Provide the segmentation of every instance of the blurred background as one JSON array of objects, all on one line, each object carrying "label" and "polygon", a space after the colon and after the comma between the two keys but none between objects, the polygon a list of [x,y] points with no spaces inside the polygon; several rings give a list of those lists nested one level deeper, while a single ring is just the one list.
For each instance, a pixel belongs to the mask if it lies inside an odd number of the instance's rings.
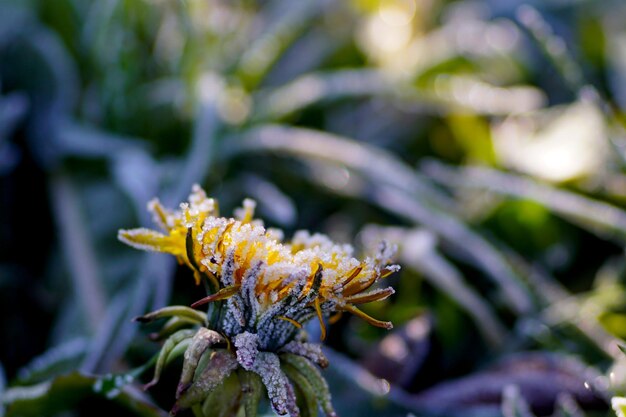
[{"label": "blurred background", "polygon": [[132,317],[168,304],[188,304],[203,296],[203,289],[193,285],[189,272],[164,255],[140,253],[116,241],[117,229],[152,225],[145,203],[155,195],[172,208],[185,199],[194,183],[200,183],[228,215],[246,196],[258,200],[258,216],[289,235],[301,228],[327,233],[366,252],[382,238],[397,244],[402,271],[388,279],[398,292],[386,301],[366,306],[368,313],[396,324],[390,333],[348,316],[332,326],[326,343],[331,366],[326,373],[340,416],[432,416],[451,417],[610,416],[610,397],[626,392],[626,361],[618,346],[626,335],[626,130],[626,3],[620,0],[345,0],[53,0],[0,0],[0,397],[10,416],[71,416],[94,415],[164,416],[173,402],[178,366],[171,366],[158,386],[144,394],[132,380],[147,381],[140,367],[160,348],[147,337],[153,329],[130,322]]}]

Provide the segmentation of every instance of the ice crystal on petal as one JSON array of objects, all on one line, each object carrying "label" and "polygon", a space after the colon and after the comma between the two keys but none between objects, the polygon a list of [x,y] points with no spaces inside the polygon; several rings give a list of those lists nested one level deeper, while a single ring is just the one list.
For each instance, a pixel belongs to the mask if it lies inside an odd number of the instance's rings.
[{"label": "ice crystal on petal", "polygon": [[235,209],[234,214],[235,218],[240,221],[247,223],[253,220],[255,208],[256,208],[256,202],[251,199],[245,199],[243,202],[243,207],[241,208]]},{"label": "ice crystal on petal", "polygon": [[275,228],[267,228],[266,230],[266,234],[267,238],[278,242],[282,242],[284,239],[284,233],[282,230]]},{"label": "ice crystal on petal", "polygon": [[251,370],[253,366],[258,353],[259,338],[257,334],[246,332],[234,336],[233,342],[236,348],[237,362],[246,370]]}]

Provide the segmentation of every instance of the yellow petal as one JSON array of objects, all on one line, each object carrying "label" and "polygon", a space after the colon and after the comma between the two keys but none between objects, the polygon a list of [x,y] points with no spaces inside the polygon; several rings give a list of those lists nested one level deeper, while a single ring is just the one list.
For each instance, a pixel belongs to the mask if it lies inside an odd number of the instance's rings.
[{"label": "yellow petal", "polygon": [[316,310],[317,317],[320,323],[321,336],[321,340],[325,340],[326,336],[326,327],[323,318],[321,309],[320,300],[319,298],[316,298],[314,302],[315,312]]},{"label": "yellow petal", "polygon": [[118,231],[118,239],[125,243],[138,249],[145,250],[163,252],[179,256],[183,254],[185,250],[185,244],[184,240],[179,239],[145,228],[136,228],[138,229],[122,230]]},{"label": "yellow petal", "polygon": [[169,231],[170,229],[169,225],[167,220],[169,215],[171,215],[160,203],[160,201],[156,198],[148,202],[148,210],[153,214],[153,218],[156,223],[164,230]]},{"label": "yellow petal", "polygon": [[323,272],[323,267],[321,263],[318,263],[316,271],[308,277],[307,283],[300,296],[299,301],[306,297],[309,293],[313,292],[315,296],[319,291],[322,282]]},{"label": "yellow petal", "polygon": [[329,318],[329,324],[331,324],[331,325],[336,323],[339,321],[343,314],[343,312],[339,311],[341,312],[336,313]]},{"label": "yellow petal", "polygon": [[396,292],[392,287],[386,287],[388,288],[374,290],[367,293],[359,294],[349,297],[345,299],[346,302],[352,304],[362,304],[385,299]]},{"label": "yellow petal", "polygon": [[362,311],[356,307],[348,304],[341,307],[342,309],[351,313],[361,318],[366,321],[370,324],[374,326],[384,328],[389,330],[393,328],[393,324],[390,322],[384,322],[373,318]]},{"label": "yellow petal", "polygon": [[347,276],[343,282],[341,283],[341,287],[342,289],[346,287],[356,276],[358,276],[363,269],[363,265],[359,265],[351,270],[351,271]]},{"label": "yellow petal", "polygon": [[281,315],[275,317],[281,320],[286,321],[298,328],[302,328],[302,324],[295,320],[284,316],[279,316]]},{"label": "yellow petal", "polygon": [[342,294],[345,298],[362,292],[366,290],[374,284],[378,278],[377,274],[372,272],[369,278],[366,280],[359,279],[358,281],[353,281],[347,286],[343,288]]}]

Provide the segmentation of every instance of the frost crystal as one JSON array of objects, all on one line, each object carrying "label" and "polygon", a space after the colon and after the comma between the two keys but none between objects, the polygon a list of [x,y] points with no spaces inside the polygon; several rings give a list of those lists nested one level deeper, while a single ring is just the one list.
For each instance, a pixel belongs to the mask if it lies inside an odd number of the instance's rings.
[{"label": "frost crystal", "polygon": [[263,383],[266,387],[271,403],[273,409],[277,414],[282,415],[290,413],[292,417],[298,416],[299,412],[295,402],[295,397],[291,386],[287,378],[280,368],[280,362],[278,356],[272,353],[260,351],[253,366],[252,371],[258,374],[261,378]]},{"label": "frost crystal", "polygon": [[303,342],[294,341],[289,342],[280,349],[281,352],[292,353],[304,357],[323,368],[328,367],[328,361],[323,353],[320,345]]},{"label": "frost crystal", "polygon": [[246,332],[234,336],[233,342],[237,350],[236,349],[237,360],[242,367],[246,370],[251,370],[252,368],[258,353],[259,338],[257,334]]}]

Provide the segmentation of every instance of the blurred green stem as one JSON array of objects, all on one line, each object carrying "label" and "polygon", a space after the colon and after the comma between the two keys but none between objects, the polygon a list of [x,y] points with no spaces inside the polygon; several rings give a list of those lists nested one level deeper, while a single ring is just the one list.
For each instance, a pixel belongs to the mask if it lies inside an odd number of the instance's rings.
[{"label": "blurred green stem", "polygon": [[51,175],[49,187],[53,212],[59,237],[59,241],[72,281],[75,293],[83,310],[91,333],[97,328],[105,313],[105,301],[104,292],[99,282],[97,260],[86,230],[86,224],[79,206],[79,199],[75,187],[69,178],[63,172]]},{"label": "blurred green stem", "polygon": [[484,190],[511,197],[531,200],[540,204],[574,223],[590,229],[602,237],[607,238],[618,238],[618,243],[623,244],[626,240],[626,212],[608,203],[593,200],[581,195],[556,188],[527,177],[519,176],[488,168],[476,166],[472,167],[456,168],[432,160],[422,164],[423,171],[435,181],[446,186]]}]

